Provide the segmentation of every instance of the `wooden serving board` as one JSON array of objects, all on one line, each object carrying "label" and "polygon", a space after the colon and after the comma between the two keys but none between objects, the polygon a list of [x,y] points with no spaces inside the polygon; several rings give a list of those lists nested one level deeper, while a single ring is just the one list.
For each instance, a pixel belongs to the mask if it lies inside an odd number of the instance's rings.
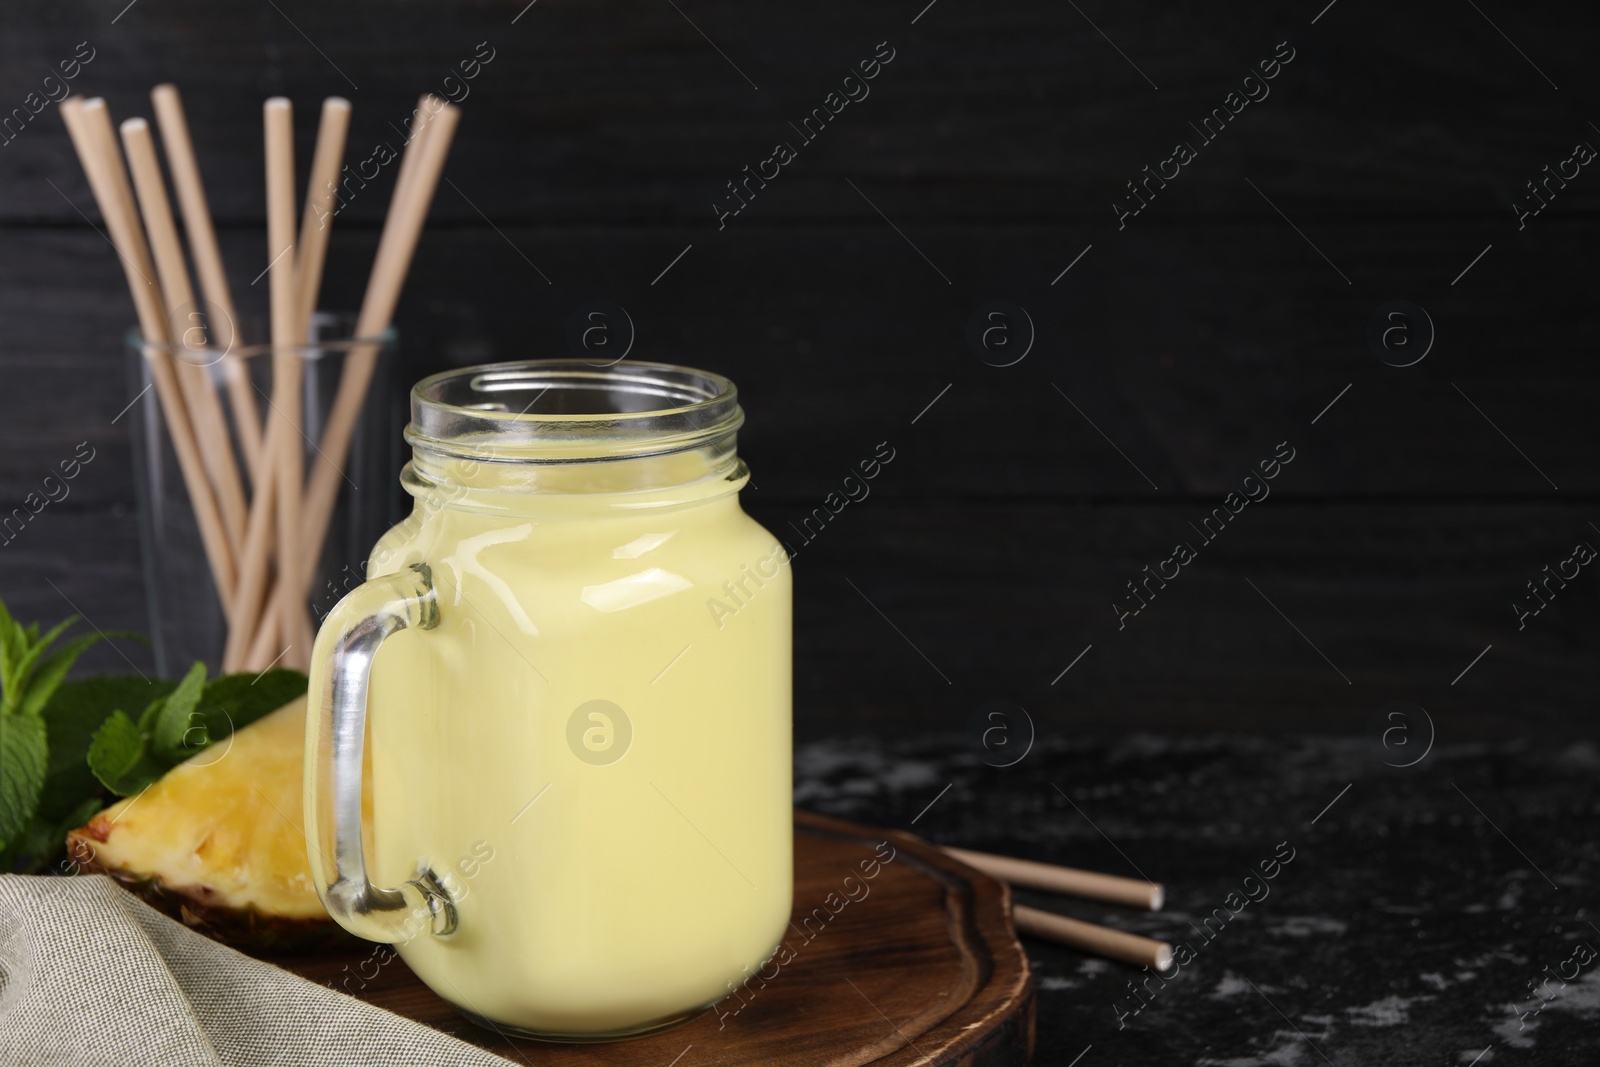
[{"label": "wooden serving board", "polygon": [[[747,1064],[846,1067],[919,1063],[968,1067],[1024,1064],[1033,1052],[1035,999],[1027,958],[1012,929],[1008,888],[911,835],[796,811],[794,925],[786,942],[796,953],[766,985],[754,980],[723,1002],[680,1026],[632,1040],[595,1044],[559,1044],[509,1038],[467,1022],[384,949],[308,959],[273,958],[278,965],[508,1057],[542,1065],[725,1067]],[[870,881],[860,881],[860,861],[886,855],[885,840],[895,853]],[[844,877],[853,874],[852,901],[841,906]],[[799,925],[815,908],[831,919]]]}]

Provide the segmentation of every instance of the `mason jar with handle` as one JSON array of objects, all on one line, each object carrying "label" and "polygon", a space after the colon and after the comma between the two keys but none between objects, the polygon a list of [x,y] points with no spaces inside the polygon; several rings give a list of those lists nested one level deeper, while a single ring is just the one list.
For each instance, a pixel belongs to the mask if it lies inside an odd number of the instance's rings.
[{"label": "mason jar with handle", "polygon": [[735,448],[743,415],[731,381],[676,365],[550,360],[484,366],[436,374],[414,387],[404,488],[416,499],[412,515],[378,541],[361,583],[325,616],[312,654],[306,748],[305,823],[313,880],[332,917],[358,937],[394,944],[414,973],[465,1015],[507,1032],[574,1041],[639,1034],[686,1018],[726,995],[773,953],[788,922],[792,890],[791,731],[791,582],[787,549],[742,511],[737,495],[749,475]]}]

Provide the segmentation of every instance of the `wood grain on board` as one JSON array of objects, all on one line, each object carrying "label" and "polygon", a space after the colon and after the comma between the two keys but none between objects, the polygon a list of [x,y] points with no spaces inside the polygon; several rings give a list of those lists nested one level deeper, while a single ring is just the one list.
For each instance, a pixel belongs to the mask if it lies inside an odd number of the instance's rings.
[{"label": "wood grain on board", "polygon": [[803,922],[851,874],[886,840],[894,851],[862,898],[845,905],[785,939],[796,956],[769,981],[752,980],[701,1015],[668,1030],[622,1042],[568,1045],[514,1039],[469,1023],[417,979],[397,956],[377,967],[369,950],[333,958],[274,960],[304,976],[505,1055],[538,1063],[662,1067],[693,1045],[693,1064],[708,1067],[760,1064],[775,1067],[925,1064],[998,1067],[1025,1063],[1033,1049],[1034,991],[1027,958],[1011,927],[1007,887],[954,860],[916,836],[796,811],[795,923]]}]

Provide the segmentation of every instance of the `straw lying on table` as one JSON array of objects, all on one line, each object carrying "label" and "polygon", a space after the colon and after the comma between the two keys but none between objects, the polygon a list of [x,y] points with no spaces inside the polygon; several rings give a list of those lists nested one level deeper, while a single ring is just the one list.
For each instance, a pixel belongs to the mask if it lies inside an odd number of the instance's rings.
[{"label": "straw lying on table", "polygon": [[[332,515],[353,433],[371,382],[380,345],[358,344],[348,356],[322,440],[307,437],[300,348],[309,343],[350,120],[350,102],[334,97],[324,102],[303,217],[297,239],[292,107],[287,99],[273,98],[264,105],[272,379],[264,413],[243,363],[233,352],[240,342],[237,319],[180,96],[174,86],[162,85],[151,96],[202,298],[197,300],[149,123],[140,117],[122,123],[120,148],[105,101],[68,99],[60,110],[128,279],[151,377],[201,534],[204,551],[229,628],[221,667],[232,671],[307,665],[313,633],[306,602]],[[406,147],[355,332],[358,339],[380,337],[390,325],[460,115],[456,108],[428,94],[418,104],[420,121]],[[218,363],[228,402],[226,412],[211,381],[211,366]],[[307,486],[305,454],[308,445],[320,456]]]},{"label": "straw lying on table", "polygon": [[1172,966],[1173,952],[1170,944],[1030,907],[1018,905],[1013,907],[1013,921],[1019,932],[1050,940],[1097,955],[1163,971]]},{"label": "straw lying on table", "polygon": [[1017,885],[1154,911],[1160,910],[1164,902],[1164,887],[1157,883],[945,846],[944,851],[998,879]]},{"label": "straw lying on table", "polygon": [[[1156,911],[1164,904],[1164,888],[1161,884],[993,854],[943,846],[941,850],[998,880],[1019,886]],[[1105,957],[1164,971],[1171,966],[1173,958],[1172,947],[1167,943],[1022,905],[1013,905],[1013,921],[1018,931]]]}]

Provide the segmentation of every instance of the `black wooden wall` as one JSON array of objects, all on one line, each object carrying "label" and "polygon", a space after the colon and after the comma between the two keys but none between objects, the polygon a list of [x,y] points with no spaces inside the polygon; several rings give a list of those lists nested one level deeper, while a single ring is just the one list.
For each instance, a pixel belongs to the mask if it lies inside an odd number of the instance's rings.
[{"label": "black wooden wall", "polygon": [[[1016,701],[1046,730],[1210,725],[1357,731],[1390,699],[1426,706],[1445,737],[1586,731],[1599,678],[1600,573],[1585,567],[1521,628],[1512,605],[1584,540],[1597,547],[1594,270],[1600,173],[1573,157],[1576,144],[1600,145],[1592,7],[1576,3],[1065,4],[960,0],[753,5],[711,0],[481,2],[61,0],[0,13],[0,113],[20,107],[62,60],[93,51],[70,88],[108,98],[117,118],[148,113],[148,87],[168,79],[184,88],[236,292],[264,301],[260,100],[284,92],[297,102],[302,167],[323,95],[353,100],[352,164],[389,142],[421,90],[463,95],[464,122],[399,316],[407,377],[466,362],[565,354],[573,310],[597,298],[625,307],[637,330],[631,357],[695,363],[730,373],[745,393],[750,511],[797,548],[797,720],[802,734],[959,728],[982,699]],[[53,104],[0,146],[0,502],[8,511],[84,439],[97,451],[71,492],[0,549],[0,589],[21,617],[57,618],[75,606],[101,628],[145,628],[125,407],[130,398],[119,339],[132,307]],[[355,306],[393,180],[392,166],[352,199],[334,228],[328,305]],[[1420,363],[1391,366],[1367,340],[1374,313],[1396,299],[1424,308],[1436,336]],[[895,459],[808,544],[792,530],[884,442]],[[1286,442],[1294,458],[1212,543],[1192,529]],[[1120,627],[1116,604],[1183,540],[1197,557]],[[735,216],[728,183],[765,164],[780,141],[795,155]],[[998,356],[969,341],[974,314],[1006,301],[1011,347]],[[795,127],[845,90],[856,95],[809,141]],[[1416,354],[1427,331],[1414,311],[1405,321]]]}]

